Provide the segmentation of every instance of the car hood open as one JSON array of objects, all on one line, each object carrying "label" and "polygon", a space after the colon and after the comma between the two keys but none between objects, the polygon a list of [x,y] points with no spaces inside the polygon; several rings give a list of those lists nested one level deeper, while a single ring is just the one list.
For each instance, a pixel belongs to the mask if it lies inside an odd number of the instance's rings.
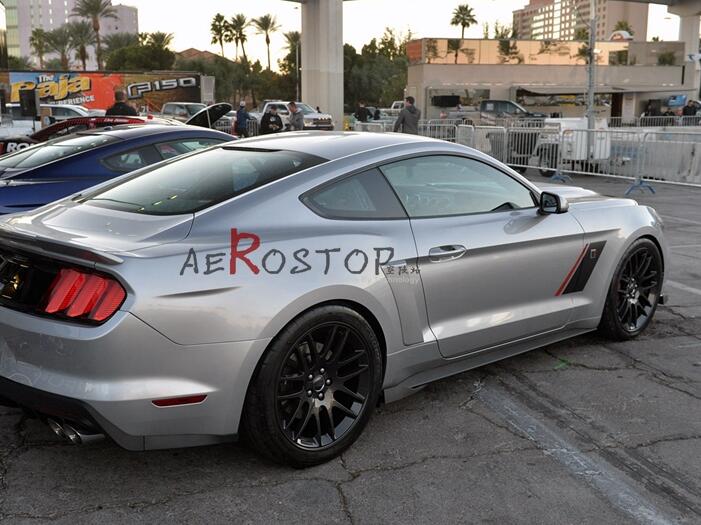
[{"label": "car hood open", "polygon": [[185,122],[185,124],[208,128],[211,128],[214,123],[233,109],[232,105],[228,103],[217,103],[202,109]]}]

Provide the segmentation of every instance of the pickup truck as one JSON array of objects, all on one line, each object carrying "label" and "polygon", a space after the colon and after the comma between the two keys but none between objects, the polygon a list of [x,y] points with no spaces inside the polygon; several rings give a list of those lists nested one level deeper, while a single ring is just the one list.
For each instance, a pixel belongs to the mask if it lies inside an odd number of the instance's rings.
[{"label": "pickup truck", "polygon": [[448,119],[462,119],[466,124],[489,125],[507,125],[516,120],[525,119],[544,119],[548,116],[544,113],[530,112],[514,101],[493,99],[494,100],[485,100],[480,103],[479,108],[466,109],[461,111],[453,111],[448,114]]},{"label": "pickup truck", "polygon": [[[305,129],[316,130],[332,131],[334,128],[333,120],[331,115],[318,112],[309,105],[301,102],[296,102],[297,106],[302,113],[304,118],[304,125]],[[258,123],[260,123],[263,116],[270,108],[274,106],[281,118],[286,129],[289,125],[289,111],[288,106],[289,102],[278,100],[271,100],[269,101],[264,101],[257,111],[249,112],[250,117]]]}]

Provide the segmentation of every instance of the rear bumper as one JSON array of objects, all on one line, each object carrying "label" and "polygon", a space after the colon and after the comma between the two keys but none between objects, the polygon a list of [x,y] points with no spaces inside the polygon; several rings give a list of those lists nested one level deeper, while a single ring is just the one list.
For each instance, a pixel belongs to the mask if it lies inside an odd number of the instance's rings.
[{"label": "rear bumper", "polygon": [[[239,422],[249,382],[269,340],[263,340],[197,345],[178,345],[132,315],[121,311],[111,320],[101,327],[79,327],[0,308],[0,402],[17,405],[45,418],[52,418],[75,424],[86,430],[105,434],[128,450],[139,450],[204,445],[234,440],[238,433]],[[207,399],[197,404],[168,407],[156,407],[153,400],[186,396],[205,393]]]}]

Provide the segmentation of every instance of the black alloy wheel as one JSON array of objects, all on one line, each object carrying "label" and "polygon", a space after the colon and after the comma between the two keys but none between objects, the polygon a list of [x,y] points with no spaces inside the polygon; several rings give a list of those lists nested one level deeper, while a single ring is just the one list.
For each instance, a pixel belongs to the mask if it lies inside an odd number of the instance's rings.
[{"label": "black alloy wheel", "polygon": [[371,390],[371,377],[369,349],[364,341],[350,326],[335,321],[319,325],[309,330],[292,345],[284,363],[277,385],[277,415],[280,428],[291,442],[300,448],[313,449],[328,446],[344,436],[354,425],[364,408]]},{"label": "black alloy wheel", "polygon": [[355,441],[367,423],[378,401],[382,385],[382,354],[379,341],[372,327],[358,312],[342,305],[326,305],[306,312],[286,326],[273,341],[261,360],[250,386],[244,407],[243,428],[246,438],[259,452],[275,461],[301,468],[325,462],[337,456]]},{"label": "black alloy wheel", "polygon": [[639,239],[628,250],[619,265],[610,288],[600,327],[608,335],[618,340],[630,339],[640,334],[649,324],[656,310],[659,301],[663,277],[663,269],[661,255],[656,245],[650,239]]}]

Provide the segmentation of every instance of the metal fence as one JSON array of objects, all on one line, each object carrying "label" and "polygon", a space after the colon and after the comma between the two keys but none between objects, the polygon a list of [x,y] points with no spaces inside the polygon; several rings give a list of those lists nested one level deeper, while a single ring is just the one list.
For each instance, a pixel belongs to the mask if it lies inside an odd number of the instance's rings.
[{"label": "metal fence", "polygon": [[668,127],[684,127],[701,126],[701,115],[697,116],[646,116],[629,118],[619,117],[608,117],[607,122],[609,128],[628,128],[633,127],[637,128]]},{"label": "metal fence", "polygon": [[672,130],[626,129],[621,128],[588,130],[584,129],[562,129],[557,125],[547,125],[543,127],[513,127],[460,125],[456,126],[435,124],[426,122],[419,129],[421,135],[444,139],[474,148],[489,155],[521,172],[534,168],[544,176],[564,181],[578,175],[588,175],[625,178],[634,181],[628,192],[638,189],[647,189],[654,192],[653,182],[671,183],[701,186],[701,131]]}]

